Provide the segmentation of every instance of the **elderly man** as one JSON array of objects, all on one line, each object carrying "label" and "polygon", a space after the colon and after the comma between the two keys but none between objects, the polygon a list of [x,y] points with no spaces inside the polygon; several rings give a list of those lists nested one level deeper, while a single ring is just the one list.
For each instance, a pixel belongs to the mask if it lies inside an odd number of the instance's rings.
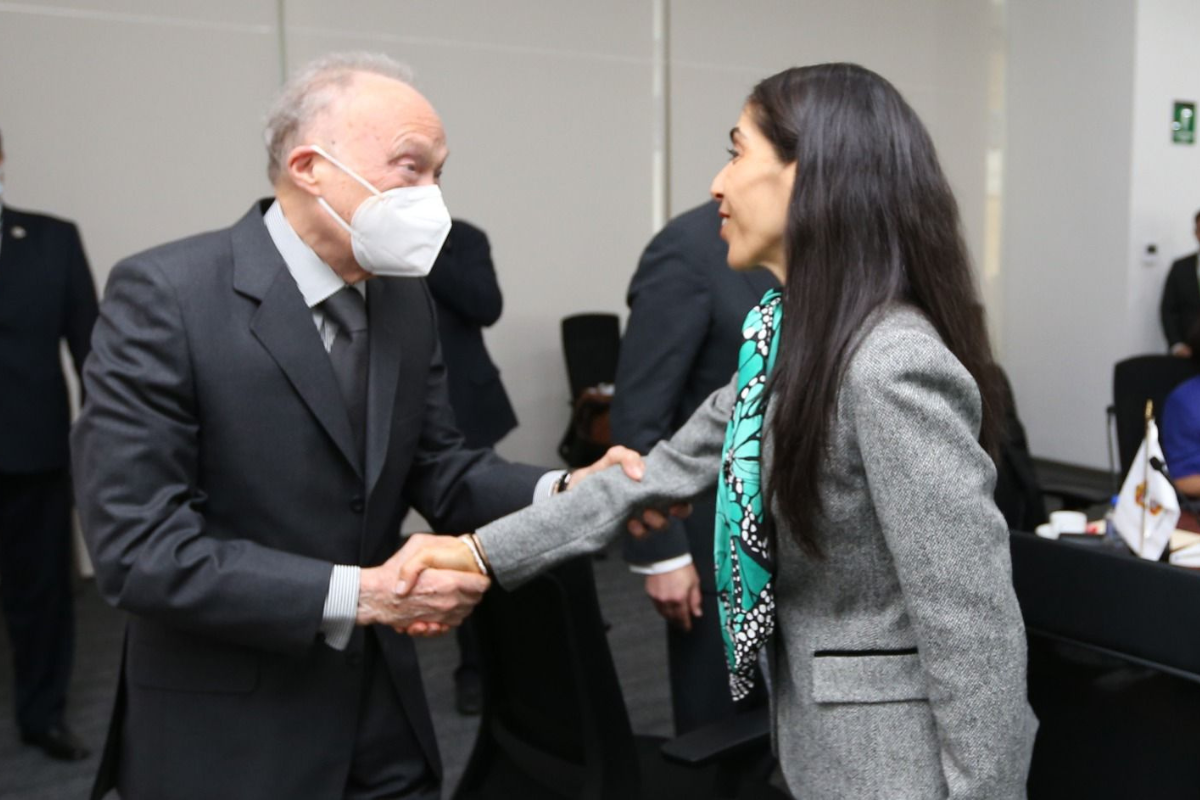
[{"label": "elderly man", "polygon": [[457,625],[488,586],[481,576],[433,573],[403,598],[396,594],[398,530],[410,504],[443,530],[468,530],[568,484],[561,474],[506,463],[488,451],[467,449],[452,420],[431,301],[423,281],[451,224],[436,184],[448,151],[441,121],[427,100],[407,83],[403,68],[382,56],[330,56],[312,65],[285,87],[269,116],[266,134],[275,199],[257,204],[233,227],[166,245],[124,260],[112,271],[84,378],[89,398],[72,439],[79,507],[104,598],[131,613],[119,694],[95,798],[115,784],[124,800],[173,798],[430,798],[439,796],[440,764],[411,639],[403,634]]}]

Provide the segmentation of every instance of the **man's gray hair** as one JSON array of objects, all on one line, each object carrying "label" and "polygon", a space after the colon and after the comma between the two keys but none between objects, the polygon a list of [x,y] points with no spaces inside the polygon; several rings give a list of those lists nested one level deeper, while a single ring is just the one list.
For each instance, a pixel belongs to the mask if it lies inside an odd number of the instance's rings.
[{"label": "man's gray hair", "polygon": [[411,70],[406,66],[384,54],[362,52],[350,52],[326,55],[308,64],[291,78],[280,91],[267,113],[264,132],[264,139],[268,156],[268,177],[273,185],[284,168],[287,154],[296,144],[297,135],[334,101],[345,88],[350,85],[356,74],[371,73],[394,79],[406,84],[411,84]]}]

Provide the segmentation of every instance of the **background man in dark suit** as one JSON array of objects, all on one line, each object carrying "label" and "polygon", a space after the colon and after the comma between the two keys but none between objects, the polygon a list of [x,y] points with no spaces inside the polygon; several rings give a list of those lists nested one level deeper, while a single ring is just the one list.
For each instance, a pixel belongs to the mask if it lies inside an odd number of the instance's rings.
[{"label": "background man in dark suit", "polygon": [[[427,282],[437,310],[439,336],[446,366],[449,401],[468,448],[491,448],[517,425],[517,420],[497,369],[486,350],[482,329],[497,323],[502,312],[503,302],[486,232],[463,220],[455,219]],[[455,674],[455,702],[458,712],[465,715],[479,714],[482,709],[482,693],[474,625],[469,618],[456,631],[461,659]]]},{"label": "background man in dark suit", "polygon": [[[89,352],[89,340],[97,311],[94,285],[76,225],[69,222],[16,209],[0,204],[0,534],[0,595],[13,649],[16,715],[23,740],[62,760],[85,758],[87,750],[67,728],[63,718],[74,646],[71,582],[70,481],[68,470],[69,400],[59,354],[61,340],[66,340],[77,371]],[[3,143],[0,139],[0,183],[4,160]]]},{"label": "background man in dark suit", "polygon": [[[736,367],[744,316],[777,281],[765,269],[741,274],[730,269],[726,261],[727,246],[721,239],[718,203],[709,202],[672,220],[647,246],[628,290],[629,319],[622,343],[611,415],[613,441],[644,453],[661,439],[669,438],[711,392],[727,384]],[[626,540],[625,555],[633,570],[646,575],[644,588],[668,623],[668,652],[673,708],[677,731],[681,733],[733,714],[715,596],[713,557],[714,499],[695,502],[692,515],[657,536]]]},{"label": "background man in dark suit", "polygon": [[[1163,330],[1171,354],[1186,357],[1192,356],[1187,340],[1192,327],[1200,320],[1200,266],[1197,253],[1194,253],[1173,262],[1164,286],[1160,307],[1160,314]],[[1196,238],[1200,241],[1200,211],[1194,217],[1194,231]]]},{"label": "background man in dark suit", "polygon": [[456,218],[427,282],[437,310],[439,335],[446,365],[449,397],[459,427],[469,447],[492,447],[517,426],[517,419],[496,367],[488,354],[483,337],[483,329],[496,323],[502,314],[503,302],[486,232],[463,220]]},{"label": "background man in dark suit", "polygon": [[[447,151],[442,123],[429,102],[407,83],[406,70],[385,56],[351,55],[322,58],[288,82],[268,117],[266,137],[275,200],[254,205],[234,227],[175,242],[126,259],[112,271],[84,376],[88,399],[72,439],[79,506],[102,594],[130,614],[120,691],[95,797],[115,783],[124,800],[210,798],[436,798],[441,768],[410,634],[458,624],[488,586],[484,578],[438,573],[398,596],[396,551],[402,517],[410,504],[442,530],[469,530],[562,485],[560,474],[506,463],[489,451],[467,449],[452,420],[431,300],[422,280],[442,244],[444,210],[436,185]],[[366,280],[380,273],[411,276]]]}]

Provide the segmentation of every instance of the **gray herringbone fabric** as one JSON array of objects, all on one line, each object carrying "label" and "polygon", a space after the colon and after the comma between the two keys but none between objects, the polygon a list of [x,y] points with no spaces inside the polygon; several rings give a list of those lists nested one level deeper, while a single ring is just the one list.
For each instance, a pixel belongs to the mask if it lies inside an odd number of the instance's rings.
[{"label": "gray herringbone fabric", "polygon": [[[853,355],[842,385],[826,463],[818,483],[825,510],[816,527],[827,557],[814,561],[800,551],[785,528],[779,529],[778,629],[772,648],[774,736],[790,791],[800,798],[849,798],[999,800],[1023,797],[1036,724],[1026,698],[1026,649],[1024,627],[1012,586],[1007,527],[992,498],[996,470],[977,442],[981,413],[977,387],[920,312],[896,305],[882,312]],[[619,534],[634,509],[713,491],[735,388],[732,383],[713,395],[672,439],[659,445],[647,458],[645,479],[638,485],[614,469],[593,476],[567,494],[483,527],[478,533],[500,583],[508,588],[561,560],[596,549]]]}]

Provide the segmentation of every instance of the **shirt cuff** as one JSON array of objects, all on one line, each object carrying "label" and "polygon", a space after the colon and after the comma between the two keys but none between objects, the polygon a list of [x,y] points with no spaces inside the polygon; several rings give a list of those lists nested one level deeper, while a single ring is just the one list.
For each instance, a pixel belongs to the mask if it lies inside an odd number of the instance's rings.
[{"label": "shirt cuff", "polygon": [[629,564],[630,571],[636,574],[647,575],[655,575],[667,573],[684,567],[693,563],[693,557],[689,554],[685,554],[667,560],[643,564]]},{"label": "shirt cuff", "polygon": [[552,496],[554,485],[566,474],[566,470],[555,470],[546,473],[540,478],[535,487],[533,499],[534,504],[540,502]]},{"label": "shirt cuff", "polygon": [[348,644],[356,624],[361,568],[356,566],[334,565],[332,569],[328,591],[324,606],[323,615],[320,631],[324,636],[325,644],[336,650],[344,650]]}]

